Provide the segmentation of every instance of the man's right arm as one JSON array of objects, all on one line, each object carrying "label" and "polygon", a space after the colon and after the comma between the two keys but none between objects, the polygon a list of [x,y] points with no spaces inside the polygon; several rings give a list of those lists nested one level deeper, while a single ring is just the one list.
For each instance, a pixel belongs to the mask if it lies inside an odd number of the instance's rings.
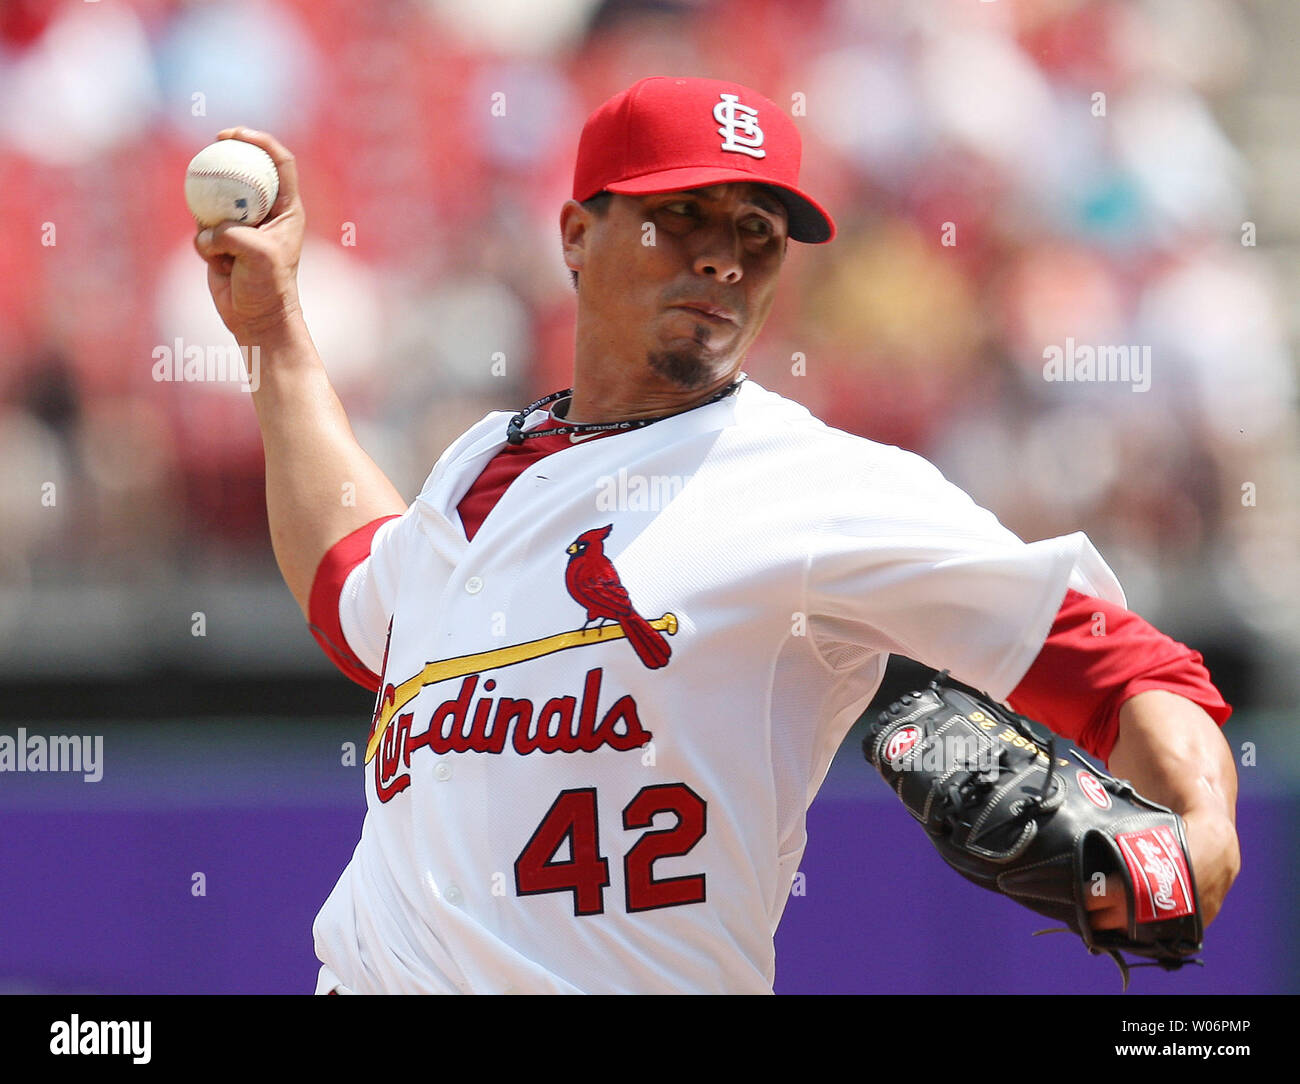
[{"label": "man's right arm", "polygon": [[267,219],[258,228],[228,222],[197,234],[195,248],[208,265],[208,284],[220,316],[242,347],[258,349],[253,398],[265,449],[268,518],[273,549],[288,588],[306,616],[314,573],[328,550],[343,537],[380,517],[404,513],[407,502],[357,442],[302,318],[297,291],[297,271],[305,222],[293,156],[271,136],[246,129],[227,129],[219,138],[238,138],[262,147],[274,158],[280,177],[279,195]]}]

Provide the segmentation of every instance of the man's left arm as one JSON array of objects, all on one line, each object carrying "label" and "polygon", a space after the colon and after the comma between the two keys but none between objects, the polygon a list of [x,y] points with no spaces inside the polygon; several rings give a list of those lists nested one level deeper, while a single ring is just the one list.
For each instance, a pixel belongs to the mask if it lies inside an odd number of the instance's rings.
[{"label": "man's left arm", "polygon": [[1132,782],[1140,794],[1173,810],[1184,820],[1195,881],[1205,924],[1213,920],[1240,869],[1240,853],[1235,824],[1237,778],[1231,749],[1214,720],[1201,706],[1167,690],[1149,689],[1126,700],[1120,708],[1118,734],[1108,762],[1111,773]]},{"label": "man's left arm", "polygon": [[[1105,762],[1111,774],[1130,780],[1140,794],[1182,815],[1204,924],[1215,917],[1239,869],[1240,857],[1235,825],[1237,781],[1231,750],[1219,729],[1232,710],[1213,683],[1199,653],[1173,639],[1123,607],[1069,589],[1041,651],[1008,700],[1017,711],[1042,722]],[[1088,900],[1094,929],[1117,929],[1126,926],[1127,908],[1122,890],[1117,888]]]}]

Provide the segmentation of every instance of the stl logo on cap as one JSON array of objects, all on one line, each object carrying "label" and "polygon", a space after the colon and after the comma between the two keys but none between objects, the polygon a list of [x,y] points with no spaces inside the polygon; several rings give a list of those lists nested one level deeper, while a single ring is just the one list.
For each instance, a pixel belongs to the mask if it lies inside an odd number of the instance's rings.
[{"label": "stl logo on cap", "polygon": [[705,78],[648,76],[606,101],[589,116],[581,132],[574,170],[573,199],[582,202],[603,190],[631,197],[731,183],[765,184],[787,210],[789,239],[820,244],[835,237],[835,225],[828,212],[798,186],[803,141],[794,122],[778,105],[751,88],[736,83]]},{"label": "stl logo on cap", "polygon": [[722,126],[717,130],[724,138],[720,150],[743,153],[755,158],[764,158],[766,153],[762,148],[764,135],[757,122],[758,110],[740,103],[737,94],[722,93],[718,104],[714,106],[713,117]]}]

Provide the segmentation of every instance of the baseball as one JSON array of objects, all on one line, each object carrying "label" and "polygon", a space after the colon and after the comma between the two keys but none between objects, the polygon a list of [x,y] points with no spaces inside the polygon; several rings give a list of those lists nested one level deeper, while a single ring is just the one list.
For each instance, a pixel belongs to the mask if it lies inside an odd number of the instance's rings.
[{"label": "baseball", "polygon": [[278,194],[279,180],[275,164],[269,155],[257,145],[229,138],[204,147],[190,162],[185,181],[185,196],[189,208],[200,227],[211,227],[228,220],[255,226],[266,218]]}]

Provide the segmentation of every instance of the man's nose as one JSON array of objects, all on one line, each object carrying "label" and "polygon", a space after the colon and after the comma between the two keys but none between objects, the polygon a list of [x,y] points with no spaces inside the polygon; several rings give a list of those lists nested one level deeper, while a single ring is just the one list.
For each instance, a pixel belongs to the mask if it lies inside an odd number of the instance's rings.
[{"label": "man's nose", "polygon": [[698,274],[717,278],[721,282],[732,284],[738,282],[743,275],[741,242],[738,230],[730,222],[719,224],[701,232],[702,236],[701,243],[694,260],[694,270]]}]

